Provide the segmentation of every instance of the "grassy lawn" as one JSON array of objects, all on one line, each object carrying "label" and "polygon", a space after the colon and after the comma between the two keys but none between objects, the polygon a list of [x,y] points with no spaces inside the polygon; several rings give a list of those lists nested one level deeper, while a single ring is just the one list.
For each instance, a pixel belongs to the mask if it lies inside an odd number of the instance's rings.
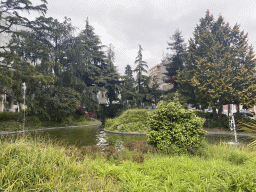
[{"label": "grassy lawn", "polygon": [[[34,117],[30,118],[31,117],[27,117],[25,123],[25,130],[39,129],[44,128],[56,127],[75,126],[85,125],[96,124],[101,123],[101,122],[95,119],[80,119],[79,121],[73,120],[61,122],[51,121],[41,121],[37,119],[34,119]],[[19,131],[23,130],[23,123],[19,121],[15,120],[5,120],[7,121],[1,120],[0,123],[0,132],[4,132]]]},{"label": "grassy lawn", "polygon": [[89,146],[80,148],[72,147],[65,147],[40,139],[31,139],[22,137],[15,141],[1,141],[0,158],[1,173],[0,174],[0,190],[11,191],[120,191],[255,191],[256,187],[256,151],[250,148],[224,145],[213,145],[205,144],[203,148],[195,153],[179,155],[175,154],[169,155],[158,152],[144,142],[128,142],[123,150],[117,150],[112,146],[107,147],[103,150],[98,146]]}]

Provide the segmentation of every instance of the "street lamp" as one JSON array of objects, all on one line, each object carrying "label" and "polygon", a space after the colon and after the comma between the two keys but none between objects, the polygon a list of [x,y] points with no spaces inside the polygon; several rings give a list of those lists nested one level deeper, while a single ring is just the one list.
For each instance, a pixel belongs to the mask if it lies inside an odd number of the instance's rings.
[{"label": "street lamp", "polygon": [[23,129],[23,133],[24,133],[25,119],[25,98],[26,86],[25,82],[23,83],[22,84],[23,93],[24,103],[24,116]]}]

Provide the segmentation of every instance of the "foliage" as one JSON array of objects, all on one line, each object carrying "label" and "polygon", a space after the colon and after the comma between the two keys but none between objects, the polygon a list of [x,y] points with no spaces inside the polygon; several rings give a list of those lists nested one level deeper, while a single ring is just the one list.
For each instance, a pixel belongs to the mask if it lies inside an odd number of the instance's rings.
[{"label": "foliage", "polygon": [[143,73],[147,73],[146,67],[147,69],[148,67],[147,62],[143,61],[142,57],[142,53],[143,49],[142,49],[141,45],[139,45],[139,49],[138,54],[136,58],[135,63],[137,65],[135,69],[134,68],[134,72],[138,73],[137,74],[137,80],[138,92],[141,93],[142,91],[141,92],[141,87],[144,81],[142,80],[145,79],[145,75],[144,77]]},{"label": "foliage", "polygon": [[188,98],[188,102],[197,105],[195,106],[201,105],[203,109],[209,106],[216,108],[221,108],[222,105],[230,103],[232,101],[236,104],[242,104],[250,106],[255,103],[255,90],[256,83],[254,54],[252,46],[248,46],[247,34],[239,30],[239,24],[232,27],[221,16],[215,21],[213,17],[207,10],[205,17],[201,19],[194,31],[194,38],[189,40],[189,44],[185,59],[185,68],[178,73],[177,81],[179,84],[179,91]]},{"label": "foliage", "polygon": [[114,146],[106,147],[106,153],[101,146],[86,146],[78,148],[72,146],[66,147],[62,147],[52,142],[43,140],[39,138],[34,140],[26,138],[21,138],[14,140],[1,140],[0,158],[2,173],[1,171],[0,186],[2,191],[27,191],[31,190],[38,191],[186,191],[189,189],[191,191],[253,191],[256,186],[255,166],[256,158],[255,150],[247,150],[246,148],[223,145],[210,145],[206,146],[207,153],[197,156],[184,155],[176,156],[165,155],[161,153],[153,153],[143,152],[139,150],[140,143],[129,144],[129,146],[134,145],[139,148],[116,150]]},{"label": "foliage", "polygon": [[175,92],[172,91],[172,92],[167,93],[164,98],[164,101],[170,103],[168,102],[172,102],[176,99],[174,98],[178,98],[180,103],[183,107],[183,108],[187,109],[188,108],[188,104],[185,96],[184,96],[177,91]]},{"label": "foliage", "polygon": [[86,108],[80,106],[79,108],[78,106],[78,110],[77,108],[76,113],[80,115],[84,115],[89,118],[93,118],[97,117],[97,115],[90,111],[87,112]]},{"label": "foliage", "polygon": [[85,115],[90,118],[94,118],[98,116],[92,112],[89,112]]},{"label": "foliage", "polygon": [[98,111],[99,106],[99,102],[97,96],[98,91],[101,90],[98,86],[95,85],[95,86],[84,87],[84,89],[81,94],[80,92],[81,100],[81,106],[85,106],[85,108],[89,111],[91,111],[95,113]]},{"label": "foliage", "polygon": [[[66,87],[70,87],[79,93],[81,98],[81,104],[94,113],[98,110],[98,105],[97,94],[100,90],[103,91],[107,90],[107,95],[110,101],[116,100],[118,91],[118,84],[119,76],[114,66],[102,50],[103,46],[101,44],[100,39],[94,32],[93,27],[89,25],[87,18],[85,29],[76,37],[73,36],[74,27],[71,24],[71,20],[66,17],[62,23],[52,18],[46,18],[41,16],[32,21],[30,27],[34,30],[24,31],[20,31],[14,35],[9,45],[10,51],[6,51],[2,54],[4,58],[3,63],[12,68],[5,68],[1,66],[0,72],[3,78],[0,78],[1,92],[11,89],[12,96],[16,101],[21,102],[22,95],[21,92],[21,83],[26,82],[28,88],[26,97],[31,101],[28,101],[34,110],[39,101],[35,101],[34,97],[40,98],[42,94],[50,96],[49,93],[42,93],[42,89],[53,86]],[[41,114],[42,110],[38,109]]]},{"label": "foliage", "polygon": [[85,115],[86,113],[86,108],[84,107],[79,106],[77,110],[75,111],[80,115]]},{"label": "foliage", "polygon": [[177,30],[176,30],[174,35],[173,35],[171,39],[173,41],[168,43],[169,47],[167,48],[175,52],[173,53],[167,58],[168,62],[166,65],[166,67],[167,73],[165,74],[167,77],[168,78],[164,81],[167,83],[169,83],[173,84],[173,89],[171,89],[175,92],[176,91],[178,87],[177,87],[178,85],[176,81],[177,77],[177,72],[178,70],[182,70],[184,67],[184,63],[183,59],[186,47],[185,43],[184,45],[184,40],[181,34],[181,31]]},{"label": "foliage", "polygon": [[111,105],[114,100],[119,100],[118,96],[120,88],[119,83],[119,78],[120,78],[119,74],[118,74],[115,66],[111,63],[110,63],[103,72],[103,76],[102,77],[101,82],[104,86],[104,87],[107,91],[107,93],[106,93],[108,97],[110,105]]},{"label": "foliage", "polygon": [[30,103],[29,105],[32,110],[33,115],[34,114],[47,114],[51,117],[52,121],[54,118],[56,121],[60,121],[71,114],[75,112],[78,107],[80,102],[80,98],[78,93],[70,88],[60,87],[52,87],[54,88],[49,88],[44,90],[44,92],[37,96],[32,101],[33,105]]},{"label": "foliage", "polygon": [[129,141],[125,143],[124,146],[126,148],[131,151],[139,151],[143,153],[152,152],[156,152],[157,150],[151,146],[149,145],[148,144],[146,141]]},{"label": "foliage", "polygon": [[107,119],[105,123],[105,128],[106,130],[110,130],[124,132],[146,132],[148,131],[148,127],[147,123],[148,119],[148,111],[150,110],[144,109],[129,109],[125,111],[124,111],[121,115],[113,119]]},{"label": "foliage", "polygon": [[135,93],[134,84],[134,79],[132,75],[132,69],[130,65],[126,65],[125,70],[125,76],[122,77],[123,81],[121,84],[121,90],[122,104],[124,105],[125,109],[129,108],[135,96],[134,91]]},{"label": "foliage", "polygon": [[[238,131],[242,131],[254,133],[256,132],[256,119],[250,119],[252,118],[247,117],[243,117],[243,116],[239,114],[235,114],[234,118],[235,116],[236,127]],[[250,143],[247,145],[250,147],[255,147],[256,145],[256,139],[255,139]],[[254,117],[255,118],[255,114]]]},{"label": "foliage", "polygon": [[173,101],[166,105],[163,101],[159,103],[156,110],[150,115],[149,122],[150,130],[148,136],[148,140],[150,144],[159,149],[168,152],[185,152],[190,149],[195,149],[199,148],[206,134],[206,132],[202,129],[204,121],[202,118],[196,116],[193,110],[189,110],[183,109],[177,98]]},{"label": "foliage", "polygon": [[152,96],[152,101],[153,101],[155,105],[160,101],[162,95],[162,91],[159,88],[159,81],[158,83],[159,79],[156,77],[158,76],[153,76],[153,78],[151,80],[151,85],[149,89],[149,92]]},{"label": "foliage", "polygon": [[130,65],[128,65],[130,64],[126,65],[125,70],[125,75],[130,76],[128,77],[133,78],[132,73],[132,69]]},{"label": "foliage", "polygon": [[223,128],[227,130],[229,130],[229,120],[227,115],[223,114],[222,114],[219,116],[217,116],[212,113],[206,112],[208,113],[197,111],[195,111],[195,114],[199,117],[204,118],[205,120],[203,127],[206,128]]},{"label": "foliage", "polygon": [[[44,118],[43,119],[41,115],[34,115],[30,116],[26,115],[25,124],[25,130],[29,130],[45,128],[54,127],[76,126],[77,126],[93,124],[97,124],[101,122],[94,119],[96,115],[92,113],[90,113],[86,116],[87,115],[82,115],[74,114],[67,116],[64,119],[63,117],[61,122],[60,122],[55,119],[48,119],[48,120]],[[0,123],[0,132],[3,131],[5,132],[20,131],[23,129],[23,125],[24,113],[20,113],[20,117],[17,121],[17,117],[16,119],[18,113],[16,113],[13,120],[12,117],[14,116],[9,116],[9,118],[1,120]],[[9,112],[7,113],[11,113],[13,112]]]},{"label": "foliage", "polygon": [[0,25],[0,33],[14,33],[17,31],[13,30],[12,26],[16,25],[17,26],[23,26],[28,27],[30,23],[28,19],[29,18],[24,17],[19,13],[22,12],[26,12],[30,13],[32,11],[39,12],[37,13],[45,14],[47,11],[47,5],[46,7],[47,1],[45,0],[40,0],[41,5],[34,6],[31,1],[27,0],[22,0],[24,1],[18,0],[4,0],[6,1],[1,1],[0,6],[0,20],[3,21],[4,25]]},{"label": "foliage", "polygon": [[[75,151],[66,150],[64,147],[59,147],[50,142],[37,140],[20,139],[15,142],[1,142],[1,154],[0,159],[2,172],[0,182],[0,189],[3,191],[77,191],[109,191],[113,188],[118,189],[120,188],[119,184],[113,184],[116,182],[108,180],[109,176],[104,177],[98,180],[98,173],[94,171],[94,166],[90,159],[84,158],[85,162],[89,162],[90,164],[85,163],[80,159],[79,161],[78,157],[73,155]],[[67,155],[68,151],[70,155]]]},{"label": "foliage", "polygon": [[104,120],[108,118],[113,118],[117,116],[118,116],[118,115],[122,109],[122,105],[118,104],[114,104],[110,105],[100,104],[99,111],[97,113],[98,116],[101,120],[102,122],[106,121]]},{"label": "foliage", "polygon": [[14,120],[18,121],[22,119],[24,114],[23,112],[18,112],[20,113],[14,112],[0,112],[0,121],[7,121]]}]

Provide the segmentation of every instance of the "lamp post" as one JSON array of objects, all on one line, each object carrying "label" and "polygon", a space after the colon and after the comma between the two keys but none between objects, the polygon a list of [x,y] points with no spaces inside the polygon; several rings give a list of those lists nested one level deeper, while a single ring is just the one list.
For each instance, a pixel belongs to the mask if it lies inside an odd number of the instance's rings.
[{"label": "lamp post", "polygon": [[23,132],[24,134],[25,120],[25,98],[26,86],[25,82],[23,83],[22,84],[22,88],[24,92],[23,91],[24,105],[24,117],[23,128]]}]

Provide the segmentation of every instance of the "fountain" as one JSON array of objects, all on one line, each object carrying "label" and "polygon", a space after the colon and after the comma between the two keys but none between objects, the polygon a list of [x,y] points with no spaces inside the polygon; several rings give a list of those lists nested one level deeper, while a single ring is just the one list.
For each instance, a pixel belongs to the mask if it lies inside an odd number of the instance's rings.
[{"label": "fountain", "polygon": [[234,115],[230,116],[229,117],[229,126],[231,131],[234,131],[235,141],[235,143],[233,142],[228,142],[228,144],[233,144],[237,144],[237,138],[236,127],[235,122]]}]

